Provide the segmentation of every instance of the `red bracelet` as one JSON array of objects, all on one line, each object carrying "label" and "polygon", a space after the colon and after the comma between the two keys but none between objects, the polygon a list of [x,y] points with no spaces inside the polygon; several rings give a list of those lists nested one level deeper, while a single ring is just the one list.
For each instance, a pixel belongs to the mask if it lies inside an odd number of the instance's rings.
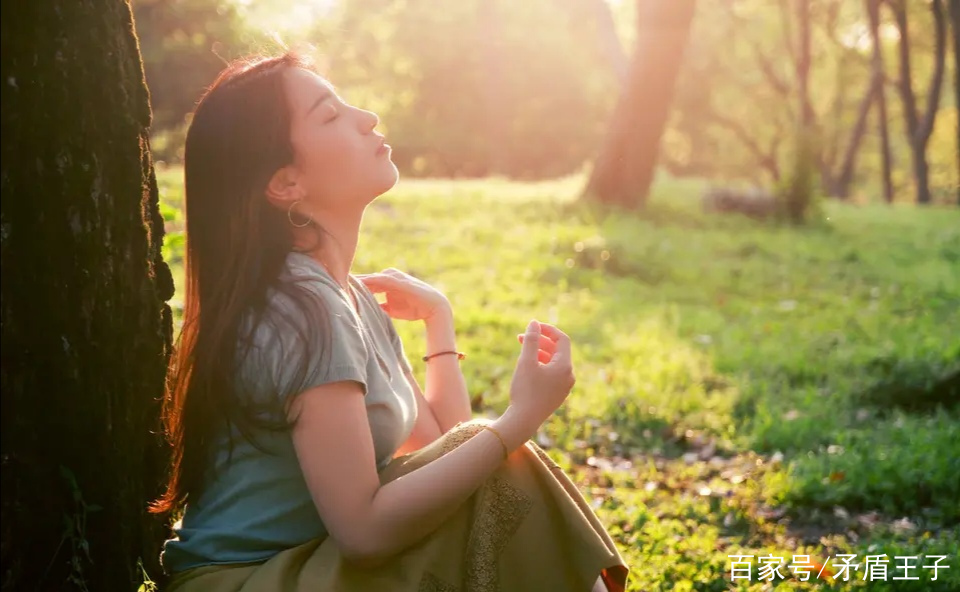
[{"label": "red bracelet", "polygon": [[451,350],[449,351],[445,351],[423,356],[422,359],[425,362],[434,357],[446,354],[457,354],[458,360],[462,360],[466,357],[466,353]]}]

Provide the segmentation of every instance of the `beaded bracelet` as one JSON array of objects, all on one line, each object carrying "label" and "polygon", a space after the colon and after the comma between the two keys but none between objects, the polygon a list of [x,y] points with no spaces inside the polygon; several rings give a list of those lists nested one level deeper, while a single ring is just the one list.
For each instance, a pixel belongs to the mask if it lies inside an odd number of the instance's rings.
[{"label": "beaded bracelet", "polygon": [[449,351],[445,351],[423,356],[422,359],[425,362],[434,357],[446,354],[457,354],[458,360],[462,360],[466,357],[466,353],[451,350]]}]

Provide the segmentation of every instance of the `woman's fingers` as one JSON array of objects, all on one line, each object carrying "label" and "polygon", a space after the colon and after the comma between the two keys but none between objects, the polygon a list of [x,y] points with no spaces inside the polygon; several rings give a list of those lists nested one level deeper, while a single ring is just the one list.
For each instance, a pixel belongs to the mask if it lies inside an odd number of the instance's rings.
[{"label": "woman's fingers", "polygon": [[[554,349],[550,340],[541,335],[538,343],[539,347],[537,354],[539,362],[546,364],[550,362],[553,356]],[[518,339],[522,345],[524,341],[524,335],[519,333]],[[545,347],[546,343],[550,343],[550,347]]]},{"label": "woman's fingers", "polygon": [[356,275],[355,277],[361,281],[374,293],[387,291],[393,289],[397,289],[403,282],[396,277],[379,273],[370,274]]},{"label": "woman's fingers", "polygon": [[[541,333],[538,344],[539,348],[548,352],[552,354],[556,351],[556,345],[554,341]],[[522,345],[525,335],[523,334],[517,334],[518,339]]]},{"label": "woman's fingers", "polygon": [[545,335],[555,342],[555,351],[552,361],[564,364],[572,364],[572,358],[571,343],[569,337],[562,331],[558,328],[548,323],[541,322],[541,335]]}]

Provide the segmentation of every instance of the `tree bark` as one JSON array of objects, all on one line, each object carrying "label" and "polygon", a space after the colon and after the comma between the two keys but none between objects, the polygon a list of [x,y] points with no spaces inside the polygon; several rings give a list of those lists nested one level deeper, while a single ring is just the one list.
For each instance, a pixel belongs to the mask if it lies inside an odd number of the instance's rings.
[{"label": "tree bark", "polygon": [[0,291],[2,430],[2,560],[3,590],[134,590],[141,580],[138,559],[155,575],[163,525],[147,513],[145,504],[161,492],[166,453],[159,435],[160,401],[172,332],[171,310],[164,302],[174,293],[170,273],[161,256],[163,227],[148,141],[149,103],[129,4],[121,0],[89,0],[82,2],[3,2],[0,35],[2,148],[0,256],[4,277]]},{"label": "tree bark", "polygon": [[866,4],[872,45],[872,66],[874,79],[880,81],[876,96],[878,111],[878,123],[881,142],[881,156],[883,191],[884,201],[889,204],[893,202],[892,168],[890,144],[887,116],[885,80],[885,72],[879,30],[880,17],[879,13],[881,0],[866,0]]},{"label": "tree bark", "polygon": [[935,47],[935,64],[928,91],[925,111],[921,115],[917,110],[917,101],[912,87],[910,57],[908,12],[902,0],[889,0],[900,32],[899,54],[900,60],[900,78],[898,86],[902,99],[914,171],[918,204],[929,204],[932,199],[929,188],[928,169],[925,152],[936,116],[945,66],[945,16],[942,0],[932,0],[930,4],[934,19]]},{"label": "tree bark", "polygon": [[695,0],[637,0],[637,39],[627,80],[621,92],[610,123],[607,137],[583,194],[584,198],[632,209],[640,207],[645,203],[652,183],[658,158],[660,140],[668,118],[678,74],[689,35],[695,8]]}]

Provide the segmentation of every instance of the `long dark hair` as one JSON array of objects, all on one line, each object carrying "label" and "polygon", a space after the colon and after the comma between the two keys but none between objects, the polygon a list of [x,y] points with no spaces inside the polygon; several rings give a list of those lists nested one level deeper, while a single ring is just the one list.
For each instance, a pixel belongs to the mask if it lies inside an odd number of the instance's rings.
[{"label": "long dark hair", "polygon": [[[277,57],[265,57],[236,61],[223,70],[199,101],[187,133],[184,158],[186,231],[185,300],[183,325],[168,367],[163,418],[172,453],[166,492],[149,506],[152,513],[170,513],[200,494],[217,429],[236,425],[244,437],[254,443],[254,428],[285,429],[290,425],[240,396],[236,380],[237,344],[249,343],[250,335],[241,335],[245,315],[252,311],[255,319],[263,316],[268,288],[280,289],[301,305],[313,324],[326,325],[322,301],[294,284],[281,285],[276,281],[294,244],[288,214],[268,204],[264,191],[275,171],[293,162],[293,149],[290,139],[290,116],[282,75],[287,68],[298,67],[314,70],[312,64],[302,56],[290,53]],[[291,321],[288,327],[306,341],[304,329]],[[306,355],[300,355],[299,377],[305,373]],[[325,231],[315,223],[319,238]]]}]

